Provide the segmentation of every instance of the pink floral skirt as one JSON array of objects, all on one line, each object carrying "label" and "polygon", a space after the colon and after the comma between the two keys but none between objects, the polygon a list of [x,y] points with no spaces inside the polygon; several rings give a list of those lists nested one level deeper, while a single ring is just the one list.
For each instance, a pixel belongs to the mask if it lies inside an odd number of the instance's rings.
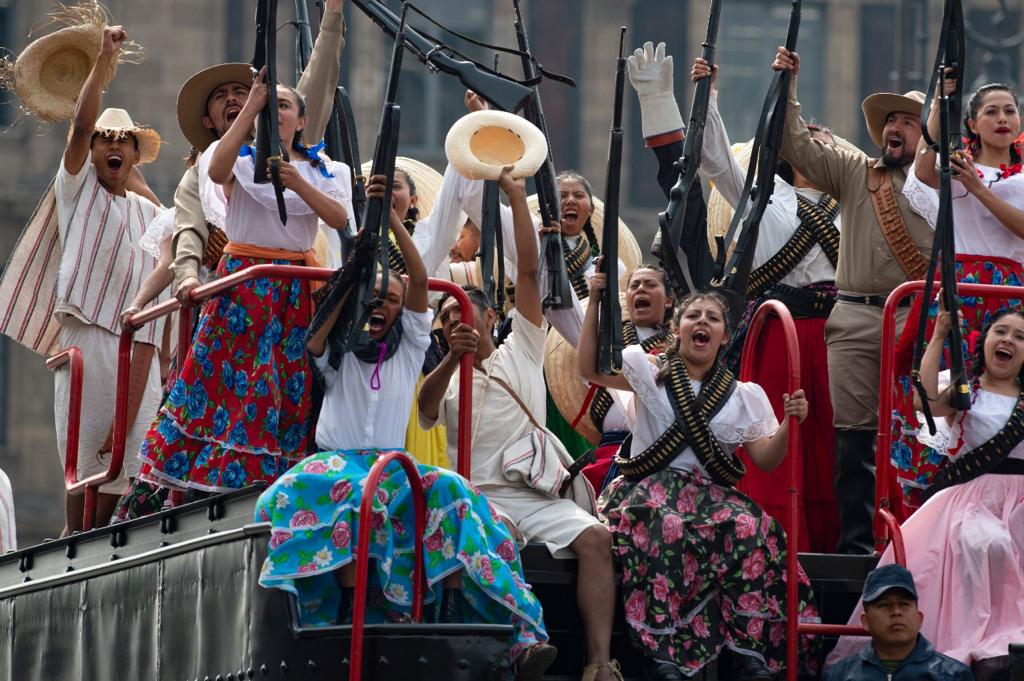
[{"label": "pink floral skirt", "polygon": [[[600,515],[613,534],[613,553],[621,570],[626,619],[633,645],[647,656],[676,665],[685,676],[694,676],[726,646],[737,653],[758,657],[773,672],[783,671],[786,661],[786,537],[780,526],[748,497],[734,488],[722,486],[695,472],[686,473],[666,468],[637,482],[620,477],[610,483],[599,500]],[[813,602],[809,580],[800,568],[800,621],[820,622]],[[814,638],[800,637],[801,664],[814,671],[819,664]]]}]

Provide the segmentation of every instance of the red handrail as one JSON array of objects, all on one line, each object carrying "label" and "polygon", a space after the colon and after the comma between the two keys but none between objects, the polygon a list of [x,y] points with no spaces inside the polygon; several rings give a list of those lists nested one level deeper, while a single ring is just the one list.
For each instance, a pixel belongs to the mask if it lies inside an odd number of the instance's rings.
[{"label": "red handrail", "polygon": [[66,491],[70,493],[85,487],[83,530],[90,530],[95,522],[96,497],[98,485],[89,485],[90,480],[78,481],[78,461],[84,369],[84,360],[82,352],[75,346],[71,346],[46,360],[45,365],[51,372],[69,364],[71,375],[69,394],[65,452],[64,479]]},{"label": "red handrail", "polygon": [[392,451],[378,458],[371,468],[363,489],[359,518],[359,526],[356,557],[356,579],[351,636],[349,681],[360,681],[362,673],[362,660],[369,563],[369,540],[374,501],[381,476],[389,463],[396,460],[404,469],[412,491],[414,508],[414,550],[412,616],[414,622],[420,622],[422,618],[424,583],[423,537],[426,527],[425,498],[421,480],[415,464],[409,456],[401,452]]},{"label": "red handrail", "polygon": [[[798,626],[799,608],[798,585],[798,550],[799,540],[798,483],[801,467],[800,433],[800,422],[795,416],[790,416],[788,424],[787,451],[789,515],[791,534],[787,542],[787,680],[793,681],[797,679]],[[798,338],[792,317],[787,307],[781,301],[769,299],[762,303],[755,312],[750,322],[743,348],[740,373],[740,380],[751,380],[757,340],[764,325],[770,315],[776,315],[782,325],[785,339],[787,366],[787,393],[792,394],[800,388],[800,356]]]}]

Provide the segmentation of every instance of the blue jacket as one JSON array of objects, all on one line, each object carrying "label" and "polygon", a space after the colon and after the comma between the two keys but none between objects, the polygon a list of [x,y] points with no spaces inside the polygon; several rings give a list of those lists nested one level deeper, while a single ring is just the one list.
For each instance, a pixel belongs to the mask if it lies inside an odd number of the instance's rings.
[{"label": "blue jacket", "polygon": [[881,662],[875,653],[872,645],[866,645],[859,653],[845,657],[828,669],[824,678],[828,681],[974,681],[974,676],[969,667],[954,659],[937,652],[929,641],[919,634],[916,646],[911,653],[892,674],[887,673]]}]

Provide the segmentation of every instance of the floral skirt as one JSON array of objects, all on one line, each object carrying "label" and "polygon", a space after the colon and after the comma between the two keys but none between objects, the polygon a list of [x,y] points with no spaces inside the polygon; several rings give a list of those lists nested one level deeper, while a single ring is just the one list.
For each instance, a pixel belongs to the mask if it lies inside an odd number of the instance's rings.
[{"label": "floral skirt", "polygon": [[[647,656],[675,664],[684,676],[694,676],[725,647],[739,653],[758,657],[773,673],[784,669],[786,661],[786,537],[780,526],[745,495],[730,487],[720,486],[699,472],[684,473],[666,468],[637,482],[619,476],[605,490],[599,501],[600,515],[613,534],[613,552],[621,570],[626,619],[633,645]],[[806,573],[801,568],[798,574],[801,622],[819,622]],[[813,671],[819,663],[814,638],[805,636],[800,639],[801,662]]]},{"label": "floral skirt", "polygon": [[[896,343],[896,378],[892,430],[891,461],[897,472],[897,480],[902,486],[906,504],[915,508],[921,505],[920,495],[947,461],[947,457],[918,442],[916,437],[921,427],[927,428],[927,424],[919,423],[914,405],[914,392],[910,376],[913,348],[916,338],[922,302],[919,295],[914,301],[905,326]],[[1005,258],[964,254],[956,257],[956,274],[958,282],[1014,286],[1021,286],[1024,279],[1024,265]],[[964,356],[966,365],[970,368],[976,339],[984,326],[991,320],[993,313],[1009,307],[1020,307],[1024,301],[970,297],[961,297],[960,310],[963,315]],[[925,336],[926,340],[930,340],[938,308],[937,303],[931,302]]]},{"label": "floral skirt", "polygon": [[[144,463],[139,479],[174,489],[192,488],[212,492],[226,491],[273,480],[307,453],[311,380],[305,350],[305,336],[312,312],[308,281],[259,278],[240,285],[205,303],[193,344],[176,381],[138,453]],[[260,263],[291,264],[286,261],[224,255],[216,271],[219,278]]]},{"label": "floral skirt", "polygon": [[[301,623],[310,627],[334,624],[341,595],[333,573],[354,559],[358,533],[363,486],[373,464],[385,450],[341,450],[318,453],[295,465],[260,496],[255,513],[256,522],[272,522],[269,554],[260,577],[260,585],[285,590],[297,596]],[[444,577],[461,570],[462,596],[471,607],[463,612],[469,621],[512,624],[515,628],[511,659],[533,644],[547,640],[540,604],[525,581],[515,541],[488,502],[465,478],[441,468],[417,465],[423,480],[428,516],[423,540],[427,583],[426,603],[438,600]],[[369,521],[372,527],[369,554],[374,560],[370,587],[382,591],[388,609],[372,608],[367,621],[381,621],[388,616],[408,617],[411,611],[414,556],[414,509],[405,471],[394,464],[383,474]]]}]

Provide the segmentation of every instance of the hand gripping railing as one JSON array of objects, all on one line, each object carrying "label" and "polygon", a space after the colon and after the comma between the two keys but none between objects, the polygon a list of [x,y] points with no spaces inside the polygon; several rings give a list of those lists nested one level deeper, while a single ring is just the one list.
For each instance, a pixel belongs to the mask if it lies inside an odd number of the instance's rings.
[{"label": "hand gripping railing", "polygon": [[[797,654],[799,606],[798,586],[799,504],[799,476],[802,469],[802,459],[800,443],[800,421],[794,416],[789,417],[786,459],[787,467],[787,490],[790,534],[787,538],[787,595],[786,599],[787,621],[787,681],[796,681],[798,667]],[[782,325],[785,339],[787,366],[787,394],[793,394],[801,386],[799,344],[793,319],[787,307],[781,301],[768,299],[759,306],[752,317],[744,344],[740,372],[740,380],[750,380],[753,375],[757,340],[765,323],[774,314]]]},{"label": "hand gripping railing", "polygon": [[390,462],[397,461],[405,471],[412,492],[414,509],[414,551],[412,613],[413,621],[419,623],[422,619],[425,577],[424,572],[423,537],[426,527],[426,513],[423,486],[415,464],[409,456],[401,452],[392,451],[378,458],[371,468],[363,489],[359,518],[359,526],[356,556],[356,583],[354,597],[349,664],[349,681],[360,681],[362,674],[362,661],[369,568],[369,544],[373,506],[381,476]]},{"label": "hand gripping railing", "polygon": [[[118,359],[117,394],[115,410],[113,451],[110,464],[102,482],[114,479],[120,474],[124,455],[127,413],[127,383],[134,330],[148,322],[179,310],[178,369],[183,367],[188,350],[191,345],[191,308],[183,308],[177,300],[171,300],[148,308],[132,316],[129,321],[132,330],[124,331],[121,336]],[[293,265],[260,264],[252,266],[196,288],[190,292],[189,299],[194,304],[225,292],[237,285],[253,279],[266,278],[312,280],[327,280],[334,270]],[[467,353],[460,359],[460,380],[458,440],[458,473],[468,479],[470,475],[470,430],[472,406],[473,355]],[[474,322],[474,312],[468,297],[460,286],[448,281],[430,278],[428,282],[429,290],[451,294],[459,303],[461,321],[472,326]]]},{"label": "hand gripping railing", "polygon": [[72,346],[46,360],[46,367],[51,371],[55,371],[68,364],[71,373],[69,394],[65,452],[64,479],[65,487],[68,494],[85,488],[83,530],[90,530],[95,522],[96,496],[99,486],[105,482],[105,474],[98,474],[82,481],[78,481],[78,461],[84,367],[83,353],[77,347]]}]

